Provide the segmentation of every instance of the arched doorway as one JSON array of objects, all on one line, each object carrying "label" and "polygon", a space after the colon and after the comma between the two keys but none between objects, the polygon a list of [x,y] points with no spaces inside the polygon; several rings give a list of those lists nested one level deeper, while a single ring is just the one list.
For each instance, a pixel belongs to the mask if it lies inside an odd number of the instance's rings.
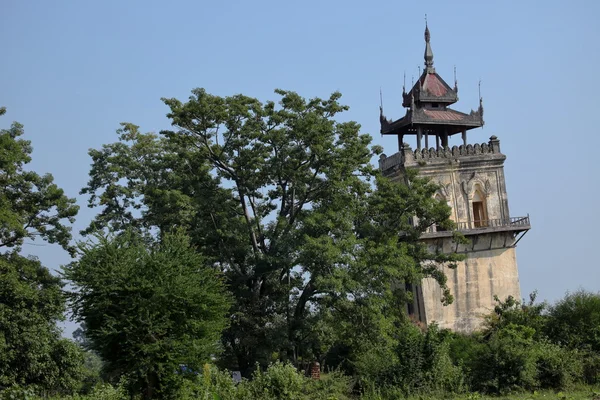
[{"label": "arched doorway", "polygon": [[487,213],[486,200],[480,187],[477,185],[473,196],[472,207],[473,213],[474,225],[476,228],[488,226],[488,220]]}]

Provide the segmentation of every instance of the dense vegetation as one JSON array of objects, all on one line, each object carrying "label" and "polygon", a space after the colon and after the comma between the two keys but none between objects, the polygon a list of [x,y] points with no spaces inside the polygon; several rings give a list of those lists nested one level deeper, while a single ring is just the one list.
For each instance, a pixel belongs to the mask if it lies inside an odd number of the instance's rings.
[{"label": "dense vegetation", "polygon": [[[382,399],[415,396],[498,394],[545,389],[556,391],[600,383],[600,295],[579,291],[552,305],[503,298],[477,334],[465,335],[416,324],[403,312],[412,295],[406,288],[429,276],[438,282],[448,305],[453,300],[440,265],[455,268],[460,255],[432,253],[417,239],[433,223],[452,230],[448,205],[434,199],[437,186],[409,172],[407,183],[390,183],[369,162],[380,150],[355,122],[338,122],[345,107],[339,103],[339,92],[326,99],[304,99],[293,92],[277,91],[280,101],[263,103],[247,96],[217,97],[198,88],[186,102],[164,98],[174,129],[157,134],[143,133],[132,123],[122,123],[117,142],[91,150],[90,180],[81,192],[99,212],[82,233],[86,242],[73,245],[70,226],[79,208],[47,176],[24,170],[32,150],[17,122],[0,134],[0,398],[26,398],[34,395],[97,399],[146,398],[281,399]],[[63,268],[61,277],[54,276],[36,259],[22,256],[21,244],[36,237],[60,245],[73,255],[74,261]],[[57,324],[68,307],[81,326],[75,342],[61,338]],[[314,360],[327,372],[320,381],[307,378],[304,374]],[[245,379],[236,385],[227,370],[241,371]],[[454,241],[466,240],[456,233]]]}]

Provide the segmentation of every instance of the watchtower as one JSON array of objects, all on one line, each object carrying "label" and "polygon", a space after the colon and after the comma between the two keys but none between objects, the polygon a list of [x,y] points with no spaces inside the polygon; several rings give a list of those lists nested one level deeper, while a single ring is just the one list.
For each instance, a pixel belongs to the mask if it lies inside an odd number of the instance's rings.
[{"label": "watchtower", "polygon": [[[404,117],[394,121],[388,120],[380,109],[381,134],[398,136],[399,152],[388,157],[382,155],[378,164],[384,174],[394,180],[404,180],[406,169],[416,169],[419,175],[431,178],[440,188],[435,197],[446,202],[452,209],[451,219],[457,224],[457,228],[471,243],[459,245],[452,240],[452,233],[432,226],[420,237],[432,251],[464,253],[467,257],[454,269],[444,268],[455,301],[449,306],[442,306],[442,291],[433,279],[424,279],[420,286],[411,288],[415,297],[409,311],[426,324],[436,321],[441,327],[469,333],[481,326],[482,316],[493,310],[495,295],[503,299],[510,295],[520,299],[520,291],[515,246],[530,228],[529,217],[510,217],[503,165],[506,157],[501,151],[497,136],[491,136],[488,142],[471,144],[467,140],[467,131],[484,126],[483,105],[481,96],[478,109],[463,113],[448,107],[458,101],[458,86],[455,78],[454,87],[450,87],[434,70],[429,28],[425,28],[425,70],[408,93],[403,89],[403,107],[407,108]],[[449,137],[461,134],[461,146],[449,146]],[[404,142],[408,136],[416,136],[416,149]]]}]

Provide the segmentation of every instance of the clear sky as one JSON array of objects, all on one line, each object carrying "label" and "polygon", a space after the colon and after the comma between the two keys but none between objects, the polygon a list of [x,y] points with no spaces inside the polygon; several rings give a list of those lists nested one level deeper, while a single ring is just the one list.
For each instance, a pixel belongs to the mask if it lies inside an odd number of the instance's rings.
[{"label": "clear sky", "polygon": [[[21,122],[34,147],[32,170],[53,173],[57,183],[71,196],[77,196],[81,209],[74,231],[84,228],[97,211],[86,208],[86,199],[77,194],[87,181],[90,162],[87,150],[115,141],[119,122],[133,122],[146,131],[159,131],[170,126],[161,97],[187,98],[191,88],[202,87],[217,95],[245,94],[264,100],[276,99],[274,88],[293,90],[306,97],[325,96],[336,90],[343,92],[343,101],[351,107],[344,118],[358,121],[389,156],[397,151],[396,139],[379,135],[379,89],[383,90],[385,115],[395,119],[405,114],[401,104],[403,73],[407,75],[407,86],[423,64],[425,13],[428,17],[436,71],[451,84],[455,65],[457,69],[460,101],[454,107],[465,112],[478,106],[478,82],[481,78],[486,127],[470,131],[469,141],[485,143],[492,134],[498,136],[507,159],[505,168],[511,216],[530,214],[533,228],[519,244],[517,252],[523,297],[538,288],[540,298],[552,301],[577,288],[600,291],[600,265],[595,250],[599,244],[600,81],[598,70],[600,55],[599,1],[324,1],[152,1],[148,0],[60,1],[0,0],[0,106],[6,106],[8,113],[0,119],[0,127],[7,128],[13,120]],[[35,243],[24,247],[26,253],[38,255],[46,266],[55,269],[70,259],[59,247]]]}]

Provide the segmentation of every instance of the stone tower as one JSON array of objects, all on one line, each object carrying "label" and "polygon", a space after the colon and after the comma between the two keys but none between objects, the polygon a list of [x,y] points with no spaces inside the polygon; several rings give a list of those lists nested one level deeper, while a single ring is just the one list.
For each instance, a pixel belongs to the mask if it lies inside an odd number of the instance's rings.
[{"label": "stone tower", "polygon": [[[452,88],[435,72],[430,42],[430,32],[426,25],[425,34],[425,69],[408,94],[403,88],[403,106],[407,109],[404,117],[394,121],[385,119],[382,108],[380,114],[381,134],[398,136],[399,152],[388,157],[381,155],[379,165],[384,174],[394,180],[404,180],[406,169],[416,169],[420,176],[429,177],[441,186],[435,197],[446,202],[452,209],[451,219],[456,223],[458,229],[471,243],[460,246],[452,240],[452,232],[443,231],[432,226],[421,238],[432,251],[465,253],[466,257],[455,269],[444,268],[454,299],[453,305],[442,306],[442,291],[433,279],[425,279],[420,286],[413,288],[414,302],[409,308],[409,312],[426,324],[437,322],[441,327],[469,333],[480,326],[483,315],[489,313],[495,305],[494,296],[504,299],[510,295],[520,299],[520,291],[515,246],[530,228],[529,217],[510,217],[503,165],[506,157],[501,151],[497,136],[491,136],[488,142],[471,144],[467,140],[467,131],[484,126],[482,98],[477,109],[466,114],[448,107],[458,101],[456,80]],[[449,146],[449,137],[461,134],[461,146]],[[408,136],[416,136],[416,149],[404,142]]]}]

